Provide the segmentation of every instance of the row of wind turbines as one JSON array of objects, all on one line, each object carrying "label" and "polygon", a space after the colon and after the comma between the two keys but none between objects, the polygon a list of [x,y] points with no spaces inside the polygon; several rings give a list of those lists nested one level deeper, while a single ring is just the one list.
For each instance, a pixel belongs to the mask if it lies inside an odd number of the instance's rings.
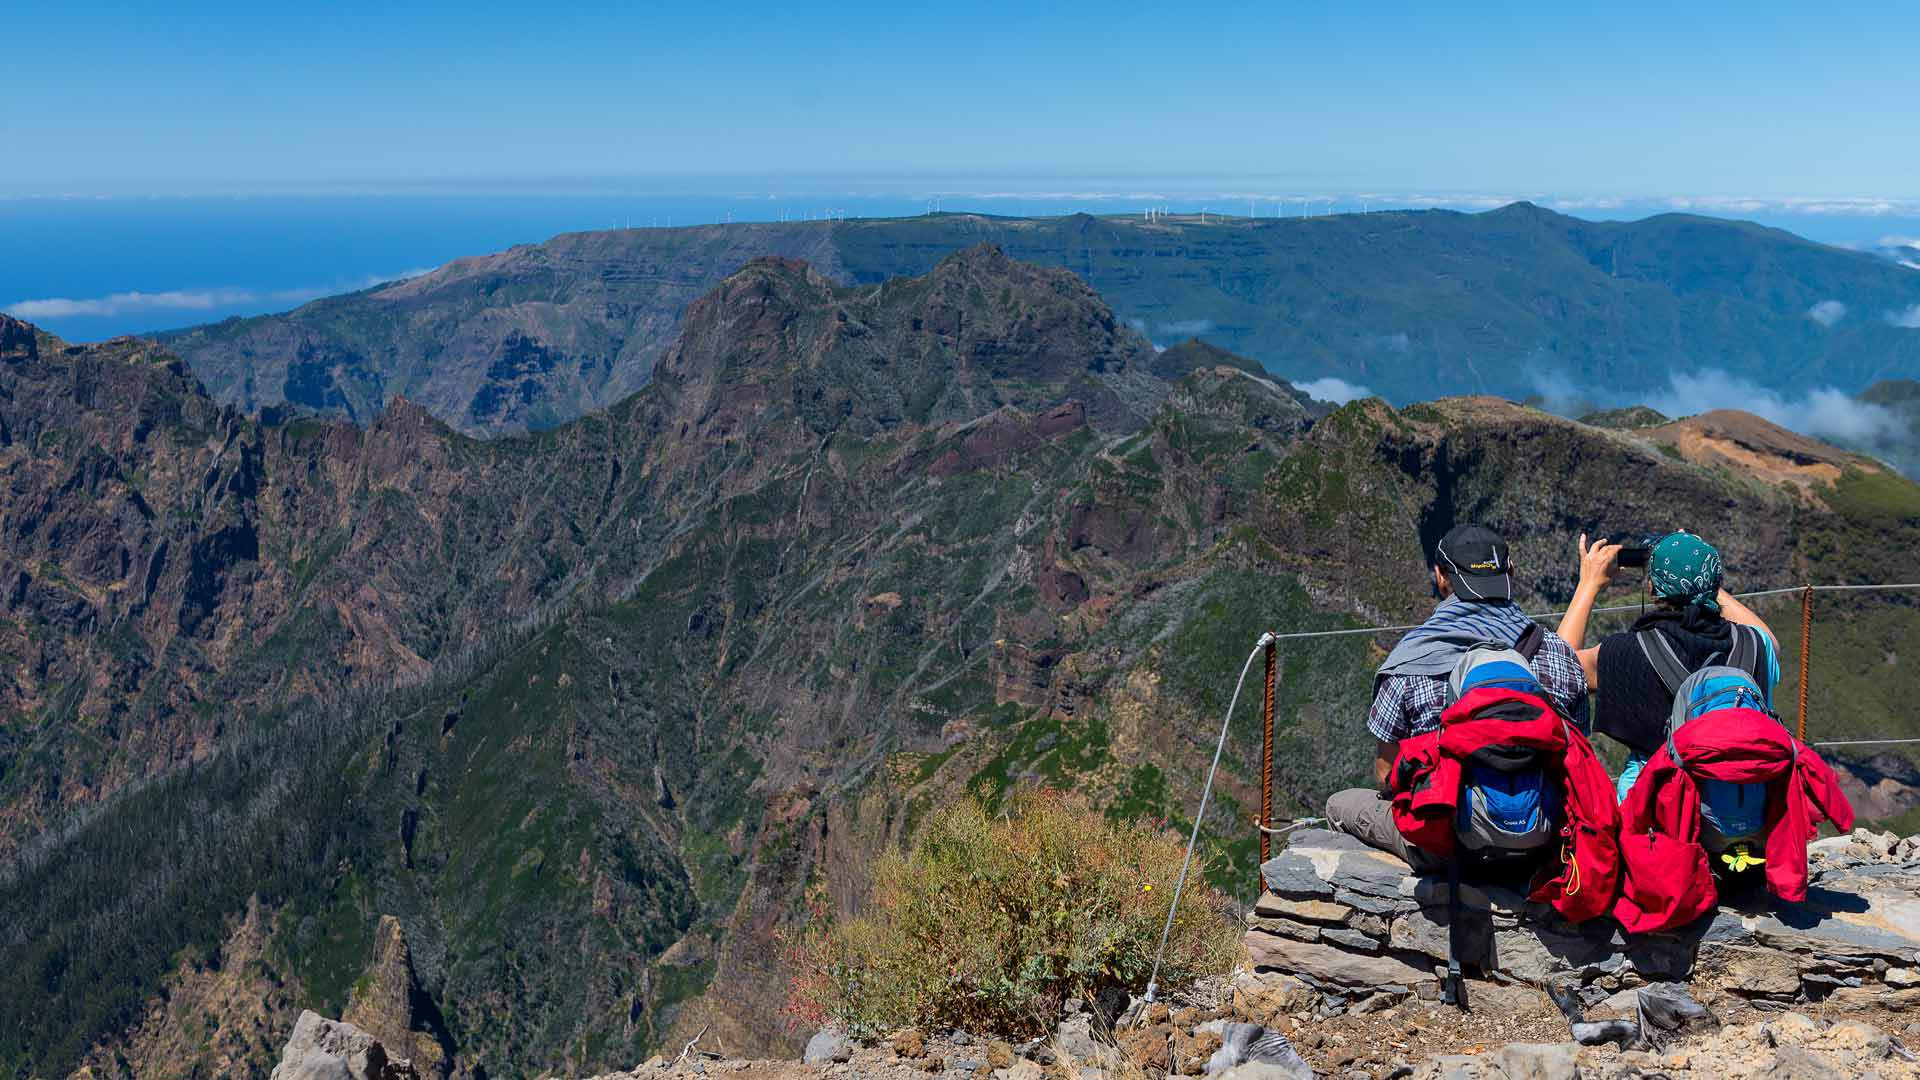
[{"label": "row of wind turbines", "polygon": [[[1246,219],[1267,218],[1332,216],[1342,212],[1354,212],[1351,204],[1343,211],[1341,201],[1328,197],[1305,198],[1296,199],[1249,199]],[[1193,213],[1177,213],[1164,206],[1154,206],[1142,210],[1142,220],[1153,222],[1176,217],[1192,217]],[[1203,225],[1213,212],[1211,206],[1204,206],[1196,213]],[[1361,199],[1357,212],[1371,213],[1371,199]],[[1269,214],[1260,211],[1270,203],[1273,212]],[[1224,218],[1226,214],[1220,213],[1213,216]]]}]

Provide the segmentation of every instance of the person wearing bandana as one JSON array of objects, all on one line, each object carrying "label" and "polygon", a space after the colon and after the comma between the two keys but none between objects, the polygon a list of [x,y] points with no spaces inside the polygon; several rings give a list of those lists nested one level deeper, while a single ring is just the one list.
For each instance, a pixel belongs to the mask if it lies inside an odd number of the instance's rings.
[{"label": "person wearing bandana", "polygon": [[1714,546],[1690,533],[1676,532],[1657,541],[1648,559],[1647,589],[1657,603],[1627,631],[1606,636],[1595,646],[1585,646],[1588,619],[1601,592],[1617,573],[1620,545],[1579,537],[1580,577],[1575,596],[1559,626],[1559,635],[1576,651],[1591,688],[1599,695],[1593,728],[1624,744],[1630,752],[1616,789],[1622,801],[1646,763],[1663,742],[1674,697],[1648,657],[1641,633],[1648,630],[1658,635],[1688,671],[1729,662],[1737,634],[1757,635],[1759,647],[1750,673],[1769,701],[1779,678],[1777,639],[1762,619],[1725,590],[1722,557]]}]

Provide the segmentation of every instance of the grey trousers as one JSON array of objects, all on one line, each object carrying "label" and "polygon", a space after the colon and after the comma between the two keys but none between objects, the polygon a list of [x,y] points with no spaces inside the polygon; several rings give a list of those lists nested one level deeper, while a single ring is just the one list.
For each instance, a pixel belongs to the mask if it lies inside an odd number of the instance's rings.
[{"label": "grey trousers", "polygon": [[1354,837],[1370,846],[1399,858],[1416,871],[1431,871],[1444,866],[1444,862],[1407,843],[1395,825],[1391,815],[1391,803],[1375,790],[1367,787],[1338,791],[1330,797],[1326,805],[1326,818],[1333,829]]}]

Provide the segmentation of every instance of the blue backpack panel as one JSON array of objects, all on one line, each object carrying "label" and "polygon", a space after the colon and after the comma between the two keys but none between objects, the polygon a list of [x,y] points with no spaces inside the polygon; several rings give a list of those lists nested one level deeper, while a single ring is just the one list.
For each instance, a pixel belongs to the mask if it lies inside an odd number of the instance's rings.
[{"label": "blue backpack panel", "polygon": [[[1562,792],[1542,768],[1535,751],[1514,747],[1488,746],[1464,763],[1456,832],[1462,846],[1478,853],[1521,852],[1535,850],[1549,844],[1561,814]],[[1534,627],[1513,646],[1488,643],[1473,646],[1463,654],[1448,682],[1452,701],[1477,688],[1500,688],[1546,697],[1529,663],[1529,654],[1537,652],[1543,636]]]},{"label": "blue backpack panel", "polygon": [[[1723,709],[1748,708],[1773,716],[1768,698],[1755,677],[1761,660],[1759,631],[1743,626],[1734,626],[1734,644],[1726,664],[1711,663],[1688,675],[1664,638],[1650,630],[1637,635],[1643,652],[1675,696],[1667,725],[1669,753],[1678,762],[1679,756],[1673,745],[1672,734],[1692,719]],[[1703,779],[1699,783],[1702,805],[1701,844],[1716,855],[1736,843],[1757,844],[1766,829],[1767,786]]]}]

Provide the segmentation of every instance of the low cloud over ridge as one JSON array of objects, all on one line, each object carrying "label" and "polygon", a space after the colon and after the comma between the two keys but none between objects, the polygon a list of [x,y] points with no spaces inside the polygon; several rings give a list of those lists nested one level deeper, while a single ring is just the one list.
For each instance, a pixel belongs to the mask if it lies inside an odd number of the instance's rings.
[{"label": "low cloud over ridge", "polygon": [[1716,369],[1701,372],[1673,374],[1667,388],[1654,394],[1646,404],[1670,416],[1690,415],[1725,408],[1740,409],[1806,435],[1856,442],[1900,436],[1905,426],[1898,415],[1884,406],[1864,402],[1834,387],[1817,388],[1802,396],[1789,397]]},{"label": "low cloud over ridge", "polygon": [[1337,377],[1329,377],[1293,384],[1300,390],[1315,399],[1338,405],[1343,405],[1352,401],[1372,396],[1372,391],[1366,386],[1351,383]]},{"label": "low cloud over ridge", "polygon": [[376,275],[346,284],[273,290],[260,290],[238,287],[147,292],[135,290],[91,298],[58,297],[20,300],[0,310],[21,319],[34,320],[85,317],[110,317],[143,312],[205,312],[233,306],[260,304],[273,305],[298,304],[331,294],[354,291],[385,282],[401,280],[431,272],[431,268],[409,270],[393,275]]},{"label": "low cloud over ridge", "polygon": [[1837,300],[1828,299],[1814,304],[1807,312],[1808,317],[1825,327],[1831,327],[1846,315],[1847,309],[1845,304]]},{"label": "low cloud over ridge", "polygon": [[1536,390],[1548,410],[1565,415],[1578,415],[1589,409],[1646,405],[1669,417],[1684,417],[1721,409],[1742,410],[1807,436],[1856,444],[1906,437],[1906,425],[1900,415],[1885,406],[1864,402],[1840,389],[1825,386],[1803,393],[1782,393],[1718,369],[1670,374],[1667,385],[1636,394],[1622,394],[1617,388],[1580,385],[1559,371],[1535,376]]}]

